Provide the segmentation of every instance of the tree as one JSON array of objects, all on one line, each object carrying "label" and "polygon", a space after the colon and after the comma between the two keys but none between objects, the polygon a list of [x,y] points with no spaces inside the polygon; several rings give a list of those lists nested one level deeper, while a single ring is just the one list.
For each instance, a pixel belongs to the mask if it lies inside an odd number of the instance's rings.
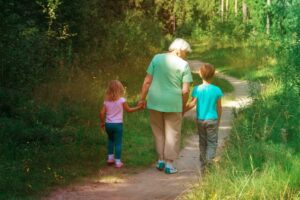
[{"label": "tree", "polygon": [[226,21],[228,19],[229,13],[229,0],[226,0]]},{"label": "tree", "polygon": [[235,0],[235,8],[234,6],[235,10],[235,15],[237,18],[238,12],[238,0]]},{"label": "tree", "polygon": [[247,5],[246,0],[243,0],[242,6],[243,20],[245,22],[247,22],[248,18],[248,13],[247,15],[248,9]]},{"label": "tree", "polygon": [[220,8],[221,7],[220,9],[221,11],[221,20],[224,21],[224,0],[221,0]]},{"label": "tree", "polygon": [[[271,13],[267,12],[266,27],[266,32],[268,36],[270,33],[270,14]],[[267,0],[267,7],[268,9],[271,5],[271,0]]]},{"label": "tree", "polygon": [[164,32],[167,33],[174,34],[174,33],[176,29],[176,23],[175,8],[176,0],[155,0],[156,14],[158,18],[163,24]]}]

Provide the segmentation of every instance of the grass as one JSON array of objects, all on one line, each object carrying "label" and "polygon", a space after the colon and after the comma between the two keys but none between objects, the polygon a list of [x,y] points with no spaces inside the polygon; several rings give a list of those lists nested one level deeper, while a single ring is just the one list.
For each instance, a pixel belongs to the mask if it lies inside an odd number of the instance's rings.
[{"label": "grass", "polygon": [[275,56],[272,49],[268,48],[268,46],[239,46],[238,44],[234,44],[220,47],[216,46],[212,46],[208,44],[195,44],[190,59],[196,59],[213,64],[217,69],[217,70],[221,72],[241,79],[257,81],[266,81],[270,79],[270,76],[272,76],[274,71],[274,67],[277,63]]},{"label": "grass", "polygon": [[[187,194],[183,199],[193,200],[197,199],[299,199],[300,195],[300,153],[299,144],[300,140],[299,131],[299,127],[290,127],[288,131],[289,132],[287,138],[280,134],[281,130],[285,120],[277,117],[281,113],[278,109],[278,102],[270,102],[275,96],[266,96],[265,94],[264,99],[257,99],[252,106],[243,111],[234,122],[232,132],[227,146],[222,155],[221,161],[208,169],[207,174],[202,182],[195,186],[191,193]],[[299,104],[290,108],[295,114],[300,115]],[[267,107],[267,103],[272,104]]]},{"label": "grass", "polygon": [[[259,50],[254,61],[252,56],[253,50],[250,50],[237,48],[237,50],[227,52],[224,48],[211,53],[211,49],[206,52],[195,53],[194,56],[204,57],[212,54],[212,62],[218,63],[225,72],[236,77],[250,80],[263,81],[265,84],[261,91],[251,91],[254,100],[252,105],[243,109],[233,121],[233,129],[229,139],[227,145],[222,154],[222,159],[209,168],[206,175],[202,181],[195,185],[191,192],[185,195],[182,199],[186,200],[213,199],[300,199],[300,130],[300,103],[299,96],[291,90],[287,93],[274,73],[278,67],[273,65],[274,63],[268,61],[269,65],[257,68],[256,63],[254,66],[250,62],[256,62],[263,59],[269,50],[262,52]],[[235,63],[245,63],[250,65],[239,71]],[[241,56],[239,51],[250,52],[250,55]],[[232,52],[236,52],[237,56],[232,59]],[[268,77],[276,77],[271,79]]]},{"label": "grass", "polygon": [[[222,102],[230,101],[234,99],[234,93],[233,95],[234,89],[234,88],[230,83],[230,82],[225,79],[221,78],[217,77],[219,76],[214,76],[212,80],[212,84],[213,84],[221,88],[222,92],[226,95],[222,98]],[[193,78],[193,83],[190,89],[190,94],[192,91],[194,86],[202,84],[202,80],[198,74],[194,73],[192,74]],[[191,95],[190,96],[191,98]]]},{"label": "grass", "polygon": [[[134,173],[152,164],[157,159],[151,129],[149,125],[149,115],[147,110],[137,112],[124,115],[124,133],[122,158],[126,166],[121,173],[116,173],[116,170],[105,168],[107,138],[105,133],[100,130],[98,114],[102,101],[105,87],[110,79],[120,79],[126,87],[126,99],[130,105],[136,105],[140,88],[142,84],[149,58],[126,65],[118,65],[107,67],[100,71],[96,69],[87,71],[76,70],[72,73],[54,72],[48,75],[54,78],[36,88],[32,94],[32,99],[26,98],[17,91],[0,88],[0,106],[2,111],[0,115],[0,199],[37,199],[51,191],[52,188],[68,185],[72,182],[84,181],[87,177],[92,180],[107,181],[121,180],[124,175]],[[194,131],[194,123],[184,119],[182,135],[184,139]],[[99,174],[99,168],[108,171],[103,174]],[[56,73],[61,75],[56,77]]]},{"label": "grass", "polygon": [[[230,82],[225,79],[217,77],[218,76],[214,76],[213,81],[212,79],[212,84],[213,84],[221,88],[221,90],[225,93],[232,93],[234,90],[233,86],[230,83]],[[192,75],[193,77],[193,86],[195,86],[201,84],[202,84],[202,80],[198,74],[193,73]]]}]

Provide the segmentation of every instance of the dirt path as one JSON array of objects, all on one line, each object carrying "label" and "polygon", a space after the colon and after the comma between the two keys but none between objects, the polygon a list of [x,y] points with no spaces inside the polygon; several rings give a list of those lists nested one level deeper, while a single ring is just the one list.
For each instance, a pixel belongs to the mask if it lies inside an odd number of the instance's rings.
[{"label": "dirt path", "polygon": [[[177,174],[171,175],[167,175],[162,172],[157,171],[154,166],[139,173],[134,175],[116,178],[111,177],[106,180],[89,181],[84,184],[69,186],[66,188],[56,190],[44,199],[51,200],[133,200],[171,200],[179,198],[186,191],[196,182],[202,177],[199,174],[199,160],[198,137],[197,135],[193,135],[188,140],[184,149],[180,153],[180,155],[175,164],[179,171]],[[234,87],[234,92],[235,100],[227,102],[223,106],[223,111],[221,123],[219,130],[219,147],[222,147],[226,138],[230,132],[231,128],[232,110],[235,106],[237,108],[246,104],[249,103],[247,82],[238,80],[218,73],[217,75],[228,80]],[[199,61],[190,61],[190,65],[193,71],[201,62]],[[186,113],[186,117],[193,117],[195,112],[194,109],[188,113]]]}]

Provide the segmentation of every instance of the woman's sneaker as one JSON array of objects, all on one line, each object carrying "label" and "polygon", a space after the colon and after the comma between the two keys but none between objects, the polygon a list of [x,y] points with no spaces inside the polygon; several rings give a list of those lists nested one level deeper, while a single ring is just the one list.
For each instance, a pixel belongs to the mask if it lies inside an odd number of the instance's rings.
[{"label": "woman's sneaker", "polygon": [[115,163],[115,160],[113,159],[108,159],[107,162],[108,165],[111,165]]},{"label": "woman's sneaker", "polygon": [[165,166],[165,163],[164,162],[160,162],[158,161],[156,165],[156,168],[161,171],[164,170]]},{"label": "woman's sneaker", "polygon": [[173,174],[178,172],[179,171],[175,168],[173,167],[166,167],[164,170],[166,174]]},{"label": "woman's sneaker", "polygon": [[121,162],[119,162],[115,164],[115,167],[118,168],[122,168],[124,164]]}]

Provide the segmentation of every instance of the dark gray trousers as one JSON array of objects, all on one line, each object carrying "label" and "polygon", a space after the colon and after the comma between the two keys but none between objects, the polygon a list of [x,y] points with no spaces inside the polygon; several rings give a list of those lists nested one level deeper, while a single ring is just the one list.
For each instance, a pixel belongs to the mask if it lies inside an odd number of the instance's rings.
[{"label": "dark gray trousers", "polygon": [[201,166],[203,167],[214,159],[216,152],[218,140],[218,124],[217,120],[204,120],[206,121],[201,120],[197,120],[197,125],[199,137],[200,158]]}]

